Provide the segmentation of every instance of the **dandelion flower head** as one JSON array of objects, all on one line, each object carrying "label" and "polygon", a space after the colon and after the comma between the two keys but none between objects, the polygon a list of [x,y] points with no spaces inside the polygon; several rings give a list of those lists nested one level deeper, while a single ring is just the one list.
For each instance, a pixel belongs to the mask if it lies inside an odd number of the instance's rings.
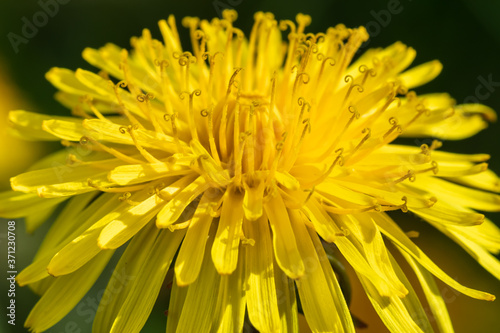
[{"label": "dandelion flower head", "polygon": [[[443,66],[436,60],[408,69],[417,53],[401,43],[356,54],[368,35],[363,27],[351,29],[340,24],[320,34],[305,32],[312,18],[299,13],[295,21],[277,21],[272,14],[258,12],[248,38],[235,25],[236,11],[226,10],[222,18],[209,21],[191,17],[181,20],[191,36],[191,52],[182,49],[174,16],[158,23],[163,41],[154,39],[148,29],[131,39],[131,52],[110,43],[98,49],[85,48],[82,56],[100,72],[52,68],[46,77],[59,91],[55,97],[72,111],[72,116],[50,116],[18,110],[8,115],[13,128],[28,139],[60,141],[65,148],[39,161],[30,170],[11,179],[12,191],[1,193],[1,217],[26,217],[27,230],[35,230],[59,205],[63,206],[33,261],[17,278],[19,285],[28,285],[41,296],[25,323],[34,333],[49,329],[77,305],[99,277],[117,248],[125,248],[103,295],[92,326],[94,332],[139,332],[150,314],[167,275],[173,277],[167,320],[167,332],[241,332],[246,318],[260,332],[298,332],[298,307],[314,332],[355,331],[345,290],[341,289],[340,272],[331,263],[334,257],[342,257],[354,270],[375,310],[391,332],[432,332],[429,317],[392,253],[408,263],[418,278],[440,331],[453,331],[444,301],[435,285],[435,277],[469,297],[492,301],[495,296],[458,284],[413,243],[414,231],[404,232],[388,213],[397,210],[414,214],[459,244],[493,275],[500,279],[500,265],[495,256],[500,250],[500,230],[479,211],[500,211],[499,180],[486,164],[488,154],[464,155],[440,151],[442,143],[436,139],[457,140],[472,136],[497,117],[490,108],[477,104],[457,105],[447,93],[418,95],[413,89],[435,78]],[[420,147],[393,143],[399,137],[436,137]]]}]

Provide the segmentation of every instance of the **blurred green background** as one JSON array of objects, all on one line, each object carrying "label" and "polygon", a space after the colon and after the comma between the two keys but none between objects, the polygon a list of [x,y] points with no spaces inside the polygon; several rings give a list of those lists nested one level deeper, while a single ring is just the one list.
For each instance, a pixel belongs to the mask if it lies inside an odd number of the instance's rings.
[{"label": "blurred green background", "polygon": [[[80,58],[84,47],[98,47],[110,41],[128,49],[130,37],[141,34],[142,28],[150,28],[158,38],[157,21],[175,13],[179,26],[182,16],[196,16],[207,19],[220,15],[222,8],[235,8],[240,14],[236,25],[248,34],[252,25],[254,12],[261,10],[273,12],[278,19],[294,19],[298,12],[310,14],[314,20],[307,31],[320,32],[340,22],[350,26],[366,25],[371,35],[369,47],[387,46],[399,40],[415,48],[417,52],[416,64],[439,58],[445,69],[436,80],[418,89],[417,93],[434,92],[450,92],[459,103],[478,101],[500,111],[500,66],[498,61],[500,48],[500,1],[409,0],[341,1],[296,0],[280,1],[246,0],[185,1],[59,0],[57,10],[52,7],[45,23],[39,11],[56,0],[26,1],[7,0],[0,3],[0,107],[1,149],[0,188],[5,189],[8,185],[8,178],[22,171],[34,159],[57,147],[32,143],[27,144],[5,137],[6,111],[13,109],[24,109],[50,114],[64,114],[69,112],[52,99],[55,90],[43,77],[52,66],[74,68],[94,69]],[[400,213],[397,218],[406,220],[403,228],[421,231],[421,236],[416,242],[453,277],[465,285],[500,295],[500,283],[490,276],[462,250],[423,223]],[[500,332],[500,300],[493,303],[482,302],[458,294],[450,299],[449,308],[457,332]],[[444,142],[444,150],[469,153],[480,152],[491,154],[490,168],[500,174],[499,124],[495,123],[487,130],[464,142]],[[47,229],[47,224],[33,235],[25,234],[22,220],[17,220],[17,267],[22,268],[29,264],[38,245]],[[17,288],[17,324],[15,328],[7,324],[3,310],[0,325],[0,332],[24,332],[22,324],[37,298],[26,288]],[[370,324],[363,332],[386,332],[374,313],[358,284],[354,283],[353,313]],[[89,315],[75,311],[48,332],[90,332]],[[164,305],[159,302],[144,332],[164,331]],[[25,20],[33,22],[33,18],[42,24],[28,38],[22,39]],[[6,271],[5,239],[6,227],[3,223],[0,231],[2,272]],[[84,300],[95,298],[107,283],[105,276]],[[2,278],[0,292],[2,296],[2,310],[6,305],[6,279]],[[185,45],[189,42],[187,33],[180,27]],[[407,140],[407,144],[420,145],[425,141]],[[491,213],[491,218],[500,224],[500,215]],[[450,289],[440,285],[445,292],[450,293]],[[394,13],[386,15],[392,7]]]}]

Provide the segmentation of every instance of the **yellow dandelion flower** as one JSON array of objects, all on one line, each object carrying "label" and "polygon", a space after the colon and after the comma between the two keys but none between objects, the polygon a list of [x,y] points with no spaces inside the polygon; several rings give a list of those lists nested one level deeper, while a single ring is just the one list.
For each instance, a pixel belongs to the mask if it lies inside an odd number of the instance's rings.
[{"label": "yellow dandelion flower", "polygon": [[492,301],[495,296],[466,287],[453,280],[411,241],[416,232],[405,233],[387,212],[399,210],[419,216],[462,246],[487,270],[500,279],[500,263],[494,256],[500,252],[500,229],[477,211],[500,211],[499,180],[487,167],[485,154],[467,155],[442,152],[439,140],[417,147],[394,144],[396,137],[431,137],[452,140],[467,138],[486,127],[486,121],[496,117],[492,109],[478,104],[457,105],[448,94],[417,95],[412,89],[437,77],[442,65],[435,60],[407,70],[415,56],[415,50],[400,43],[354,56],[368,35],[363,27],[352,29],[339,25],[319,34],[305,33],[311,17],[299,14],[295,21],[276,21],[271,13],[257,13],[248,40],[234,24],[236,11],[225,11],[222,19],[204,20],[188,17],[181,22],[190,31],[192,51],[183,51],[173,15],[158,24],[164,41],[155,40],[148,29],[132,41],[131,53],[110,43],[99,49],[85,49],[82,56],[101,72],[52,68],[46,77],[59,91],[55,97],[72,111],[72,117],[55,117],[15,110],[9,116],[15,130],[40,140],[60,140],[66,148],[38,162],[31,170],[11,179],[13,191],[1,194],[1,215],[10,218],[51,213],[59,203],[66,202],[34,259],[17,277],[19,285],[30,285],[41,297],[24,324],[36,333],[50,328],[74,308],[100,275],[117,248],[126,246],[102,297],[93,325],[93,332],[139,332],[147,320],[169,269],[174,273],[167,320],[167,332],[242,332],[246,314],[251,324],[260,332],[298,332],[298,304],[313,332],[353,332],[355,328],[332,256],[341,255],[353,267],[371,303],[390,332],[432,332],[427,314],[392,253],[398,250],[416,273],[439,328],[443,332],[453,331],[443,298],[439,294],[434,277],[472,298]]}]

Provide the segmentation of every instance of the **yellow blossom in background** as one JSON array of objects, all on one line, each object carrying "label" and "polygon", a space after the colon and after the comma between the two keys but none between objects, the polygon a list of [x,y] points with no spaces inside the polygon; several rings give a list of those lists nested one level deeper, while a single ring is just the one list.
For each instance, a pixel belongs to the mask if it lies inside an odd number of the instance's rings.
[{"label": "yellow blossom in background", "polygon": [[[59,140],[66,148],[38,162],[32,170],[10,179],[13,191],[0,194],[2,217],[38,216],[40,211],[50,213],[59,203],[66,202],[31,264],[16,277],[20,285],[29,285],[42,296],[25,323],[34,333],[49,329],[74,308],[100,275],[116,249],[127,244],[103,295],[93,325],[93,332],[139,332],[149,316],[169,269],[175,271],[166,326],[167,332],[242,332],[246,312],[251,324],[260,332],[298,332],[298,301],[312,332],[353,332],[355,328],[338,276],[331,264],[338,253],[353,267],[372,305],[391,332],[428,332],[433,330],[427,314],[391,251],[398,250],[416,273],[440,331],[453,331],[443,298],[439,294],[434,277],[469,297],[492,301],[495,296],[459,284],[438,267],[410,240],[417,232],[405,233],[386,212],[400,210],[416,214],[459,244],[493,275],[500,279],[500,264],[494,255],[500,253],[500,229],[476,211],[500,211],[499,180],[487,167],[488,154],[465,155],[443,152],[439,141],[417,147],[392,144],[397,137],[431,137],[457,141],[475,134],[497,117],[491,109],[479,104],[457,105],[449,95],[440,93],[419,96],[411,90],[437,77],[442,65],[435,60],[408,70],[416,51],[398,42],[384,49],[371,49],[355,59],[356,51],[369,36],[364,28],[350,29],[340,25],[318,34],[304,32],[311,18],[300,13],[295,21],[276,21],[271,13],[257,13],[248,39],[233,25],[237,12],[225,10],[223,19],[203,20],[187,17],[181,23],[190,30],[192,52],[182,50],[174,17],[159,22],[163,43],[153,38],[148,29],[132,41],[131,53],[110,43],[99,49],[85,49],[82,56],[101,72],[52,68],[46,78],[60,90],[55,97],[72,111],[73,117],[55,117],[14,110],[9,117],[15,130],[38,140]],[[125,280],[124,286],[117,294],[115,286]]]},{"label": "yellow blossom in background", "polygon": [[0,133],[0,139],[2,143],[0,146],[0,158],[2,162],[0,165],[0,188],[4,190],[10,187],[8,179],[19,171],[28,167],[42,155],[43,151],[41,145],[37,142],[26,142],[9,134],[5,129],[9,128],[7,115],[9,111],[21,105],[28,107],[29,105],[26,101],[26,99],[21,97],[19,92],[11,80],[2,59],[0,59],[0,90],[2,93],[2,97],[0,100],[0,128],[4,129]]}]

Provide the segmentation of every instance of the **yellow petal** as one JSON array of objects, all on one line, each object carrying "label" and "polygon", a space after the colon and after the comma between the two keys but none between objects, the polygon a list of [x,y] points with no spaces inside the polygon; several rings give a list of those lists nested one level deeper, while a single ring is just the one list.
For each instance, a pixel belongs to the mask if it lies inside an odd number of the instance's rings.
[{"label": "yellow petal", "polygon": [[[208,235],[208,239],[202,260],[202,264],[198,279],[187,287],[174,287],[186,293],[183,305],[173,303],[171,298],[169,309],[167,324],[167,333],[172,332],[210,332],[216,318],[219,289],[221,277],[216,270],[213,264],[209,250],[213,243],[215,237],[216,229],[214,224]],[[176,316],[178,323],[170,323],[172,316]]]},{"label": "yellow petal", "polygon": [[481,173],[467,176],[452,178],[449,179],[450,181],[479,189],[489,191],[496,192],[500,192],[500,180],[498,176],[491,170],[487,170]]},{"label": "yellow petal", "polygon": [[115,168],[108,173],[108,180],[120,185],[128,185],[142,183],[164,177],[170,177],[174,176],[185,175],[192,172],[192,170],[180,165],[168,163],[144,163],[146,164],[126,165],[122,165]]},{"label": "yellow petal", "polygon": [[[123,133],[123,126],[119,124],[114,123],[97,119],[85,119],[83,122],[83,127],[91,132],[94,139],[121,144],[133,145],[134,143],[129,133]],[[171,153],[177,152],[177,147],[173,138],[165,134],[145,129],[139,129],[133,130],[137,141],[143,148],[150,148],[162,150]],[[189,147],[185,143],[181,141],[180,144],[186,151],[189,151]]]},{"label": "yellow petal", "polygon": [[79,141],[85,134],[85,130],[80,122],[74,122],[58,120],[54,119],[44,120],[42,124],[42,129],[58,138],[65,140],[74,141]]},{"label": "yellow petal", "polygon": [[106,174],[105,170],[118,166],[121,162],[115,159],[112,159],[79,165],[71,165],[64,168],[55,167],[27,172],[11,178],[11,185],[14,190],[25,192],[37,192],[39,196],[52,198],[62,196],[68,196],[97,190],[88,182],[89,178],[96,186],[106,187],[114,185],[107,180]]},{"label": "yellow petal", "polygon": [[[179,322],[189,287],[182,287],[178,286],[176,280],[175,276],[174,276],[171,293],[169,301],[169,307],[166,312],[167,318],[166,333],[176,333]],[[193,305],[198,304],[196,301]]]},{"label": "yellow petal", "polygon": [[265,210],[267,214],[272,231],[274,252],[278,263],[280,267],[290,278],[295,279],[299,278],[304,275],[305,269],[303,259],[300,254],[297,247],[296,238],[290,223],[289,215],[282,198],[280,194],[276,193],[265,205]]},{"label": "yellow petal", "polygon": [[206,192],[202,197],[188,228],[185,238],[182,244],[175,263],[176,282],[180,286],[185,286],[194,282],[197,278],[201,268],[205,249],[209,231],[213,219],[211,211],[220,199],[220,195],[213,197]]},{"label": "yellow petal", "polygon": [[250,187],[246,186],[245,188],[245,192],[243,204],[244,214],[245,212],[245,218],[250,221],[254,221],[261,217],[263,213],[263,199],[265,187],[265,181],[260,181],[258,185]]},{"label": "yellow petal", "polygon": [[222,275],[220,279],[219,290],[217,301],[217,310],[214,316],[214,330],[219,333],[232,332],[242,332],[246,307],[246,300],[245,293],[242,287],[244,274],[244,259],[242,251],[240,251],[238,260],[239,264],[234,271],[229,275]]},{"label": "yellow petal", "polygon": [[331,216],[341,230],[344,230],[346,235],[343,237],[337,237],[335,244],[344,257],[360,276],[361,274],[372,281],[374,286],[380,295],[385,297],[389,297],[398,291],[392,288],[388,281],[373,269],[369,263],[364,253],[361,248],[363,246],[349,233],[349,227],[352,223],[350,219],[341,215],[332,215]]},{"label": "yellow petal", "polygon": [[[193,180],[193,176],[186,176],[158,191],[154,194],[150,193],[151,188],[146,188],[131,195],[116,211],[118,214],[114,216],[112,221],[103,228],[98,238],[98,246],[102,249],[115,249],[122,245],[132,237],[152,219],[159,211],[164,206],[164,202],[169,200],[178,193]],[[152,187],[159,186],[156,182]]]},{"label": "yellow petal", "polygon": [[299,294],[304,314],[312,331],[317,332],[339,332],[343,330],[343,326],[338,315],[330,290],[313,244],[311,240],[308,232],[300,216],[296,210],[289,211],[290,221],[297,240],[297,245],[302,257],[307,258],[308,269],[302,277],[295,281]]},{"label": "yellow petal", "polygon": [[333,242],[339,234],[336,230],[331,219],[315,198],[311,198],[303,208],[305,214],[313,224],[317,232],[325,241],[329,242]]},{"label": "yellow petal", "polygon": [[[92,225],[69,242],[57,252],[51,260],[47,267],[47,271],[54,276],[66,275],[78,269],[103,250],[98,245],[98,238],[104,227],[121,213],[125,208],[126,203],[122,203],[115,208],[109,204],[100,207],[93,216],[102,216],[101,218],[91,221]],[[113,199],[117,200],[117,196]]]},{"label": "yellow petal", "polygon": [[158,228],[165,228],[176,222],[182,215],[186,217],[185,220],[190,215],[192,215],[194,208],[188,206],[202,193],[209,188],[209,184],[203,176],[200,176],[185,187],[163,207],[157,215],[156,224]]},{"label": "yellow petal", "polygon": [[435,276],[453,288],[460,292],[473,298],[484,300],[493,301],[496,297],[493,295],[466,287],[460,284],[451,278],[445,273],[424,254],[388,216],[384,213],[378,213],[376,214],[371,214],[381,231],[395,244],[414,258],[425,268]]},{"label": "yellow petal", "polygon": [[[81,103],[81,96],[79,95],[59,91],[55,94],[54,98],[65,107],[69,109],[72,109],[76,107],[80,107],[87,113],[92,113],[91,109],[87,103]],[[114,114],[119,107],[115,101],[105,101],[97,99],[92,99],[92,105],[96,107],[102,114]]]},{"label": "yellow petal", "polygon": [[112,255],[114,251],[109,251],[101,254],[88,263],[78,271],[70,275],[63,276],[57,279],[37,303],[26,319],[25,326],[36,332],[40,332],[48,329],[58,322],[68,313],[73,309],[93,285],[105,267]]},{"label": "yellow petal", "polygon": [[500,228],[489,219],[485,218],[482,224],[476,226],[472,228],[463,228],[452,226],[447,226],[445,230],[461,235],[465,237],[469,240],[483,247],[489,251],[495,254],[500,253]]},{"label": "yellow petal", "polygon": [[10,191],[0,192],[0,216],[4,218],[18,218],[35,214],[40,210],[48,209],[50,207],[55,206],[67,199],[68,198],[50,198],[52,199],[41,198],[37,195],[33,193],[22,193]]},{"label": "yellow petal", "polygon": [[111,43],[107,43],[106,45],[98,49],[98,50],[90,48],[85,48],[82,54],[83,58],[89,63],[99,68],[104,70],[109,73],[113,76],[119,79],[123,79],[123,71],[119,68],[120,60],[120,52],[121,48]]},{"label": "yellow petal", "polygon": [[75,72],[68,69],[55,67],[49,70],[45,75],[46,79],[54,85],[58,89],[69,93],[81,95],[83,96],[87,95],[94,98],[98,98],[102,95],[98,93],[93,89],[88,87],[79,81],[75,76]]},{"label": "yellow petal", "polygon": [[390,252],[388,253],[390,262],[396,273],[398,278],[404,285],[408,289],[408,294],[404,298],[400,298],[403,305],[407,310],[409,314],[415,323],[425,332],[432,332],[433,330],[428,317],[427,313],[427,309],[424,309],[420,301],[418,296],[399,265],[394,258]]},{"label": "yellow petal", "polygon": [[409,89],[423,85],[427,83],[437,77],[440,73],[442,69],[442,65],[439,61],[435,60],[434,61],[428,62],[415,67],[399,75],[397,79],[401,80],[402,84]]},{"label": "yellow petal", "polygon": [[243,193],[233,187],[227,189],[223,204],[217,232],[214,243],[211,250],[212,259],[219,274],[232,274],[237,266],[242,223],[244,214],[242,205],[243,199]]},{"label": "yellow petal", "polygon": [[450,116],[446,117],[441,122],[434,122],[426,121],[426,117],[420,117],[418,121],[404,130],[402,136],[414,137],[417,136],[425,136],[450,140],[461,140],[467,138],[476,134],[488,126],[486,120],[494,121],[496,117],[495,111],[483,105],[477,104],[466,104],[456,106]]},{"label": "yellow petal", "polygon": [[226,186],[230,181],[230,177],[228,171],[220,166],[213,158],[209,152],[196,140],[191,140],[190,146],[193,152],[196,156],[198,162],[201,169],[205,171],[208,176],[217,184],[222,187]]},{"label": "yellow petal", "polygon": [[25,221],[26,231],[27,233],[31,233],[34,231],[41,225],[50,218],[50,217],[53,213],[57,207],[58,206],[53,206],[44,209],[38,210],[37,214],[33,215],[29,215],[25,217]]},{"label": "yellow petal", "polygon": [[408,290],[405,287],[396,274],[390,260],[390,256],[385,245],[379,230],[374,222],[368,214],[357,214],[350,217],[351,223],[350,231],[352,235],[356,237],[364,248],[364,252],[368,262],[375,271],[393,288],[394,292],[398,297],[403,298],[408,294]]},{"label": "yellow petal", "polygon": [[278,302],[274,278],[273,253],[272,242],[269,227],[267,220],[267,216],[263,216],[257,220],[252,222],[246,221],[244,224],[244,231],[247,238],[255,240],[255,244],[244,246],[246,269],[246,283],[248,283],[246,294],[248,313],[249,318],[254,327],[261,332],[275,332],[279,331],[281,325],[278,307]]},{"label": "yellow petal", "polygon": [[473,211],[466,211],[449,206],[440,201],[438,201],[432,208],[417,209],[411,211],[428,221],[430,221],[445,225],[470,226],[476,226],[483,223],[484,219],[484,215],[477,213]]},{"label": "yellow petal", "polygon": [[185,230],[178,230],[174,232],[167,230],[162,230],[156,239],[154,244],[146,259],[143,263],[134,280],[127,296],[121,307],[109,333],[135,332],[139,332],[147,320],[157,298],[172,260],[185,234]]},{"label": "yellow petal", "polygon": [[355,330],[351,314],[340,286],[335,273],[333,270],[320,239],[314,229],[308,228],[309,235],[312,241],[320,263],[322,268],[334,302],[340,317],[341,322],[343,326],[344,332],[355,332]]},{"label": "yellow petal", "polygon": [[276,181],[282,185],[286,188],[290,190],[297,190],[300,188],[300,184],[294,177],[287,173],[277,172],[276,171],[275,176]]},{"label": "yellow petal", "polygon": [[137,278],[145,261],[147,260],[159,231],[155,227],[153,222],[150,225],[139,232],[131,241],[122,255],[111,276],[104,292],[101,298],[93,323],[93,331],[98,332],[109,332],[120,310],[131,290],[133,285],[133,281]]},{"label": "yellow petal", "polygon": [[43,122],[52,120],[57,121],[62,121],[73,124],[76,126],[82,121],[77,119],[68,117],[60,117],[40,114],[19,110],[9,112],[9,120],[16,134],[26,140],[45,140],[56,141],[60,139],[58,137],[42,129]]},{"label": "yellow petal", "polygon": [[389,331],[401,333],[424,333],[415,323],[402,304],[401,300],[397,297],[393,297],[389,298],[380,296],[375,287],[370,280],[358,274],[361,283],[368,297],[379,316],[382,320]]},{"label": "yellow petal", "polygon": [[453,333],[454,331],[445,302],[437,285],[432,275],[419,264],[409,255],[403,251],[400,251],[405,259],[407,260],[419,280],[435,320],[440,332],[447,333]]},{"label": "yellow petal", "polygon": [[418,187],[428,192],[433,193],[433,195],[437,197],[438,201],[441,200],[445,202],[453,203],[453,205],[458,205],[475,209],[495,212],[500,210],[500,195],[469,188],[459,185],[434,177],[426,177],[424,181],[411,183],[410,187]]},{"label": "yellow petal", "polygon": [[[43,255],[38,256],[30,265],[20,272],[16,278],[20,286],[35,282],[49,276],[47,269],[47,267],[55,254],[78,237],[96,222],[104,216],[115,206],[118,199],[118,195],[106,193],[100,196],[74,218],[70,234],[66,236],[62,236],[63,238],[59,243],[49,247],[44,251]],[[69,262],[62,262],[63,265],[71,264],[71,261],[75,258],[71,258]]]},{"label": "yellow petal", "polygon": [[447,229],[440,227],[437,228],[447,235],[452,239],[465,250],[482,266],[489,272],[498,279],[500,279],[500,261],[487,250],[482,246],[474,241],[472,237],[471,237],[465,233],[460,233],[455,231],[451,229]]},{"label": "yellow petal", "polygon": [[281,332],[299,333],[299,326],[297,312],[296,290],[293,282],[279,267],[275,259],[273,262],[274,272],[274,279],[277,291],[281,291],[278,301],[278,308],[281,321]]}]

